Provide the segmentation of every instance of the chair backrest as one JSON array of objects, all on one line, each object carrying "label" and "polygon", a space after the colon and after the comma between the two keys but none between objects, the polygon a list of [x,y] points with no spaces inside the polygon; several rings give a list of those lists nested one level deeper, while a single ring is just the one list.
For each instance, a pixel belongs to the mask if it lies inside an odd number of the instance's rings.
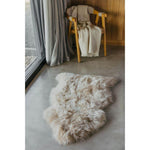
[{"label": "chair backrest", "polygon": [[90,13],[93,13],[94,9],[93,7],[86,5],[76,5],[78,6],[73,6],[67,9],[67,14],[70,16],[77,18],[78,22],[89,22],[90,20]]}]

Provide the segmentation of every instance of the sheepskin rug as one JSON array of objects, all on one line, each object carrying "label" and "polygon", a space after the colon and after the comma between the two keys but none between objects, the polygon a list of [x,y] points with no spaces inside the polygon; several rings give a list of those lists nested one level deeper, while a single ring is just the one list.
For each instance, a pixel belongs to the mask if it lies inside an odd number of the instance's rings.
[{"label": "sheepskin rug", "polygon": [[56,76],[58,83],[56,87],[52,89],[50,96],[51,106],[44,111],[44,118],[50,126],[53,132],[53,134],[58,143],[64,145],[87,139],[89,137],[106,123],[106,118],[105,113],[103,109],[113,102],[112,99],[112,93],[110,87],[114,86],[117,83],[117,79],[113,77],[108,77],[89,75],[82,75],[70,73],[61,73]]}]

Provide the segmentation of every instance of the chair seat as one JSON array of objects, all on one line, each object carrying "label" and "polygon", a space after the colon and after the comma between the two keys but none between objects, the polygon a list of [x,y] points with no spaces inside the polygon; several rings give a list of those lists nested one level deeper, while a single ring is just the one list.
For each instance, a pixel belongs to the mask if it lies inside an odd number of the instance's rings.
[{"label": "chair seat", "polygon": [[[99,27],[101,29],[102,33],[103,35],[104,33],[104,29]],[[73,29],[72,31],[71,29],[71,33],[75,34],[75,30]],[[97,25],[97,27],[98,27],[98,26]]]}]

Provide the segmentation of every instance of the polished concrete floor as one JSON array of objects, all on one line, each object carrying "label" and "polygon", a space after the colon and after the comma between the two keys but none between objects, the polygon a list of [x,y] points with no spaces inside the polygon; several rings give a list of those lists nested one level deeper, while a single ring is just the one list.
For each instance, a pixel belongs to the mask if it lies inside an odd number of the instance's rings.
[{"label": "polished concrete floor", "polygon": [[[108,56],[106,57],[101,56],[97,58],[84,58],[80,64],[74,58],[71,62],[67,62],[62,65],[55,67],[50,67],[46,65],[44,66],[37,76],[29,86],[26,90],[26,150],[124,150],[124,126],[125,122],[124,109],[125,108],[124,104],[125,96],[124,92],[125,87],[124,80],[124,47],[108,47]],[[107,117],[107,124],[95,134],[85,142],[81,142],[66,146],[61,146],[53,139],[51,130],[43,119],[42,116],[43,111],[49,106],[49,95],[52,88],[56,85],[55,76],[62,72],[68,72],[84,74],[88,74],[119,77],[120,81],[113,89],[114,103],[105,110]]]}]

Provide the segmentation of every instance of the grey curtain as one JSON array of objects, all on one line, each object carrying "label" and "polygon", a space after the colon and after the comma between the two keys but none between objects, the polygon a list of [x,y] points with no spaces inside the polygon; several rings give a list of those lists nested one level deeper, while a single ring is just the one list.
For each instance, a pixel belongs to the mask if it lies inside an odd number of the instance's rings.
[{"label": "grey curtain", "polygon": [[70,60],[70,56],[74,54],[70,45],[67,38],[68,38],[67,33],[68,33],[67,26],[67,21],[65,18],[65,13],[67,5],[67,0],[31,0],[31,2],[34,26],[36,41],[37,45],[40,50],[40,52],[44,50],[45,51],[46,61],[50,66],[58,65],[64,62],[64,61],[68,61]]},{"label": "grey curtain", "polygon": [[45,36],[44,21],[44,15],[43,4],[43,0],[30,0],[31,10],[32,20],[33,24],[33,28],[35,44],[37,52],[39,58],[40,60],[43,56],[44,58],[45,52],[45,43],[44,45],[45,40]]}]

